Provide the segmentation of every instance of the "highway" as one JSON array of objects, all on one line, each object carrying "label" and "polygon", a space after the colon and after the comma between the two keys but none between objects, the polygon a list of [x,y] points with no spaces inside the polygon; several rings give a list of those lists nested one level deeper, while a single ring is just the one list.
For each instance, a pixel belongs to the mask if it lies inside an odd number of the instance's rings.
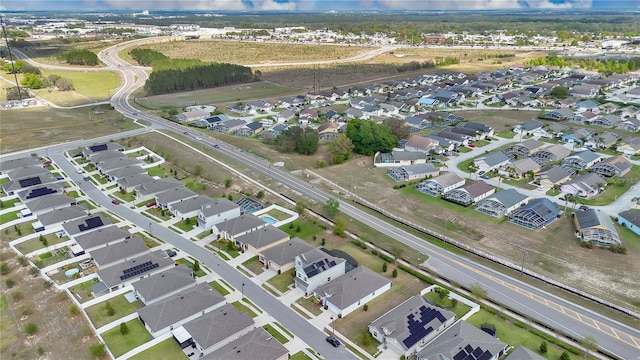
[{"label": "highway", "polygon": [[[487,290],[489,298],[530,316],[551,327],[579,339],[588,336],[594,337],[601,348],[622,359],[634,360],[640,358],[640,331],[612,320],[534,287],[433,245],[353,206],[349,202],[340,201],[340,210],[345,214],[429,256],[428,264],[431,270],[451,280],[466,286],[477,284]],[[99,55],[102,61],[110,67],[121,72],[125,83],[114,95],[111,101],[116,110],[129,117],[150,122],[153,129],[165,129],[180,133],[184,132],[184,127],[149,114],[139,112],[128,103],[129,95],[144,84],[147,76],[144,68],[133,66],[116,56],[128,44],[120,44],[102,51]],[[302,179],[272,166],[266,161],[203,134],[201,140],[204,146],[221,145],[215,150],[256,170],[270,176],[292,190],[321,203],[333,196]],[[265,309],[304,341],[328,358],[343,359],[347,353],[330,353],[334,349],[325,343],[322,334],[299,316],[291,316],[291,311],[270,295],[264,296],[262,288],[245,286],[245,294],[259,306]],[[158,226],[153,228],[153,234],[199,258],[208,267],[217,269],[219,265],[211,266],[217,259],[213,254],[196,246],[167,229]],[[237,288],[242,283],[242,276],[222,262],[220,266],[220,274]],[[114,212],[142,226],[149,223],[147,219],[122,207],[116,208]],[[110,206],[110,200],[94,187],[89,190],[85,189],[97,202]],[[66,161],[59,162],[63,146],[49,148],[49,154],[62,166]],[[72,169],[64,169],[71,176],[77,177]]]}]

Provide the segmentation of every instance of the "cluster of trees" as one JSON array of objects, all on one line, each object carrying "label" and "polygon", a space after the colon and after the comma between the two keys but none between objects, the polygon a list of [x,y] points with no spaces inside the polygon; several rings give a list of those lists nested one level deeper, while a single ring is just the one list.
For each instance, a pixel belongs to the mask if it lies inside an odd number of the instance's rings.
[{"label": "cluster of trees", "polygon": [[556,52],[551,52],[548,56],[531,60],[530,64],[534,66],[542,65],[547,66],[556,66],[560,67],[569,66],[574,67],[578,66],[588,70],[594,70],[609,75],[615,73],[619,73],[621,74],[637,70],[640,64],[640,58],[622,59],[600,59],[596,58],[580,59],[566,58],[558,56]]},{"label": "cluster of trees", "polygon": [[[31,97],[30,96],[27,88],[21,87],[20,88],[14,86],[6,89],[6,94],[7,100],[11,101],[12,100],[17,100],[27,98]],[[19,92],[18,91],[19,88]]]},{"label": "cluster of trees", "polygon": [[99,64],[98,58],[96,54],[88,50],[74,50],[62,55],[63,60],[69,64],[78,65],[83,65],[94,66]]},{"label": "cluster of trees", "polygon": [[63,79],[60,75],[52,74],[47,77],[48,82],[58,90],[61,91],[69,91],[74,90],[74,86],[72,80],[64,78]]},{"label": "cluster of trees", "polygon": [[22,60],[16,60],[12,63],[6,60],[3,64],[3,71],[9,74],[18,73],[32,73],[39,74],[41,73],[39,69],[26,62]]},{"label": "cluster of trees", "polygon": [[437,65],[431,60],[427,60],[423,62],[413,61],[406,63],[403,64],[397,67],[397,71],[399,72],[416,71],[414,70],[427,69],[433,68]]},{"label": "cluster of trees", "polygon": [[383,152],[388,152],[398,145],[398,138],[392,133],[390,128],[386,125],[358,119],[353,119],[348,122],[345,134],[352,142],[356,153],[369,156],[378,151]]},{"label": "cluster of trees", "polygon": [[435,62],[436,66],[444,66],[458,64],[460,63],[459,58],[451,57],[444,57],[446,58],[437,57]]},{"label": "cluster of trees", "polygon": [[309,128],[302,128],[298,126],[292,126],[284,131],[275,139],[274,143],[279,152],[296,152],[305,155],[310,155],[315,153],[318,148],[319,139],[317,130]]},{"label": "cluster of trees", "polygon": [[34,73],[28,72],[24,73],[21,83],[24,87],[31,89],[39,89],[45,87],[53,86],[62,91],[67,91],[74,90],[73,82],[69,79],[63,78],[57,75],[53,74],[45,78],[39,73]]},{"label": "cluster of trees", "polygon": [[135,49],[131,51],[131,56],[140,64],[144,66],[152,66],[153,70],[145,85],[145,89],[148,95],[154,95],[208,88],[240,83],[252,82],[260,80],[260,72],[253,73],[251,68],[239,65],[224,63],[204,63],[197,59],[171,59],[160,53],[149,49]]}]

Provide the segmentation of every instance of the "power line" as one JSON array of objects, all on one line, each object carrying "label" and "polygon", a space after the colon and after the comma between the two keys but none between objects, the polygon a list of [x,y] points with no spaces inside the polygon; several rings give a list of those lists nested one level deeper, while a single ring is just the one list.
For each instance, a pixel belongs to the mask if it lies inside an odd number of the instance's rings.
[{"label": "power line", "polygon": [[20,102],[22,102],[22,95],[21,91],[17,77],[17,73],[15,69],[15,63],[12,56],[10,44],[8,39],[5,24],[5,22],[2,16],[0,14],[0,25],[2,26],[3,34],[6,44],[8,51],[13,73]]}]

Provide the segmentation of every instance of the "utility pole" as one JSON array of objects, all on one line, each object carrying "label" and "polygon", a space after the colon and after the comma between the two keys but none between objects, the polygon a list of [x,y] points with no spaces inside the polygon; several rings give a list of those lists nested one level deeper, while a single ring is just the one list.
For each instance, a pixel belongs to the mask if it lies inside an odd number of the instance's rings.
[{"label": "utility pole", "polygon": [[3,34],[6,44],[9,55],[9,57],[12,67],[12,72],[13,72],[17,90],[20,102],[22,102],[22,95],[21,91],[17,77],[17,74],[15,68],[15,63],[12,56],[10,44],[8,39],[4,20],[2,16],[0,14],[0,23],[2,27]]}]

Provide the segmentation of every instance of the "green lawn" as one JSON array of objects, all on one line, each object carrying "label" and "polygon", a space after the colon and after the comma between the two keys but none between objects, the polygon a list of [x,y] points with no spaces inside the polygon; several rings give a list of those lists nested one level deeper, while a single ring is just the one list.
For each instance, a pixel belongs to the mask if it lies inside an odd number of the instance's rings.
[{"label": "green lawn", "polygon": [[458,301],[456,308],[452,308],[451,303],[451,299],[448,298],[440,299],[439,294],[434,292],[427,292],[423,297],[427,299],[441,307],[445,309],[455,313],[457,319],[461,318],[464,315],[470,310],[469,306]]},{"label": "green lawn", "polygon": [[277,330],[272,326],[269,324],[267,324],[262,327],[268,332],[268,333],[282,344],[284,344],[290,341]]},{"label": "green lawn", "polygon": [[108,300],[115,311],[114,315],[109,316],[107,312],[106,305],[107,301],[96,304],[86,309],[87,314],[96,328],[98,328],[118,319],[134,312],[144,306],[142,302],[138,300],[132,303],[127,300],[124,294]]},{"label": "green lawn", "polygon": [[245,305],[241,303],[239,302],[241,301],[236,301],[231,304],[238,310],[241,311],[248,313],[252,318],[254,318],[258,315],[255,312]]},{"label": "green lawn", "polygon": [[291,303],[290,308],[299,314],[306,319],[307,319],[309,320],[313,318],[307,314],[308,313],[302,311],[299,307],[292,304]]},{"label": "green lawn", "polygon": [[[33,239],[22,242],[15,247],[23,254],[28,254],[34,251],[44,248],[45,246],[38,237]],[[69,240],[69,238],[65,236],[66,237],[59,238],[53,233],[47,235],[43,235],[43,236],[47,243],[47,246],[51,246],[59,243],[64,242]]]},{"label": "green lawn", "polygon": [[621,178],[615,178],[611,179],[603,192],[595,197],[590,199],[586,199],[578,198],[578,203],[588,205],[607,205],[613,202],[621,195],[630,189],[631,186],[635,185],[640,176],[640,167],[633,165],[632,170]]},{"label": "green lawn", "polygon": [[[97,101],[105,101],[114,94],[114,90],[121,84],[121,79],[118,73],[114,71],[103,71],[95,72],[51,70],[42,69],[42,75],[46,77],[52,74],[55,74],[72,81],[76,92]],[[85,100],[84,103],[89,102]]]},{"label": "green lawn", "polygon": [[312,296],[313,297],[306,298],[302,297],[295,301],[297,303],[313,314],[317,316],[321,314],[322,314],[322,309],[319,305],[316,299]]},{"label": "green lawn", "polygon": [[495,135],[506,139],[513,139],[515,136],[517,134],[509,130],[505,131],[504,131],[496,133]]},{"label": "green lawn", "polygon": [[461,152],[459,153],[467,153],[472,151],[474,150],[470,148],[465,146],[460,146],[456,148]]},{"label": "green lawn", "polygon": [[291,356],[290,359],[291,360],[316,360],[306,355],[303,351],[299,351]]},{"label": "green lawn", "polygon": [[[280,229],[288,234],[292,237],[298,237],[304,239],[309,239],[316,234],[316,236],[321,234],[321,229],[316,225],[308,221],[304,220],[297,220],[293,222],[286,225],[281,226]],[[300,232],[297,231],[298,226],[300,227]]]},{"label": "green lawn", "polygon": [[33,257],[32,259],[37,266],[41,269],[67,259],[69,258],[69,248],[65,246],[59,249],[54,250],[48,253],[42,254],[37,257]]},{"label": "green lawn", "polygon": [[275,288],[283,293],[289,290],[289,286],[295,281],[293,277],[295,269],[291,269],[283,273],[277,275],[266,281]]},{"label": "green lawn", "polygon": [[124,202],[131,202],[135,200],[135,195],[134,191],[133,191],[126,193],[122,194],[124,193],[118,191],[113,193],[112,196],[116,197],[120,200]]},{"label": "green lawn", "polygon": [[281,221],[289,218],[292,216],[280,210],[273,208],[275,209],[272,209],[268,212],[266,214],[279,221]]},{"label": "green lawn", "polygon": [[473,168],[474,160],[476,158],[472,158],[459,163],[457,167],[461,170],[467,172],[474,172],[475,170],[475,168]]},{"label": "green lawn", "polygon": [[160,208],[156,207],[151,208],[147,209],[144,211],[152,215],[165,221],[171,219],[170,212],[165,210],[163,216],[163,212]]},{"label": "green lawn", "polygon": [[18,215],[21,212],[18,210],[15,211],[6,213],[0,215],[0,224],[8,223],[9,222],[15,220],[19,218]]},{"label": "green lawn", "polygon": [[256,275],[257,275],[261,274],[264,270],[262,266],[262,263],[258,260],[258,256],[255,256],[246,261],[242,264],[244,266]]},{"label": "green lawn", "polygon": [[556,189],[551,189],[546,192],[546,195],[551,196],[556,196],[560,194],[561,192],[560,190]]},{"label": "green lawn", "polygon": [[150,340],[151,336],[140,320],[137,318],[126,323],[129,331],[127,334],[122,334],[119,325],[101,334],[105,342],[113,354],[116,358],[137,347],[145,343]]},{"label": "green lawn", "polygon": [[472,143],[477,147],[482,147],[487,145],[491,143],[490,142],[486,140],[477,140]]},{"label": "green lawn", "polygon": [[483,308],[479,312],[470,317],[467,321],[471,324],[479,328],[482,324],[487,323],[495,325],[497,338],[510,345],[516,347],[522,345],[529,349],[550,360],[554,360],[558,359],[564,350],[553,344],[548,343],[548,352],[545,354],[541,354],[537,351],[543,339],[522,328],[515,325],[510,320],[505,320],[499,316],[490,313]]},{"label": "green lawn", "polygon": [[150,176],[155,177],[153,176],[166,177],[167,175],[167,170],[163,167],[159,165],[154,167],[146,169],[149,175]]},{"label": "green lawn", "polygon": [[230,294],[230,293],[226,288],[221,285],[216,281],[211,281],[209,284],[217,291],[223,296]]},{"label": "green lawn", "polygon": [[[88,300],[94,299],[91,291],[91,287],[97,284],[97,282],[89,280],[90,281],[83,282],[70,288],[71,293],[75,295],[73,296],[82,303]],[[81,295],[79,299],[77,295]]]},{"label": "green lawn", "polygon": [[13,199],[2,201],[0,203],[0,209],[5,209],[10,208],[14,206],[16,202],[20,202],[20,200],[19,198],[15,198]]},{"label": "green lawn", "polygon": [[195,226],[198,222],[197,215],[196,217],[188,218],[179,222],[175,224],[176,227],[184,231],[184,232],[188,232],[194,229],[194,224]]},{"label": "green lawn", "polygon": [[160,359],[183,360],[187,360],[188,358],[180,348],[176,342],[172,337],[150,348],[130,358],[132,360],[155,360]]},{"label": "green lawn", "polygon": [[[194,270],[194,263],[189,260],[185,258],[181,258],[177,260],[176,259],[176,264],[184,264],[186,265],[193,270]],[[202,266],[199,267],[201,268],[196,271],[194,271],[194,275],[197,277],[201,277],[206,275],[206,274],[202,268]]]}]

